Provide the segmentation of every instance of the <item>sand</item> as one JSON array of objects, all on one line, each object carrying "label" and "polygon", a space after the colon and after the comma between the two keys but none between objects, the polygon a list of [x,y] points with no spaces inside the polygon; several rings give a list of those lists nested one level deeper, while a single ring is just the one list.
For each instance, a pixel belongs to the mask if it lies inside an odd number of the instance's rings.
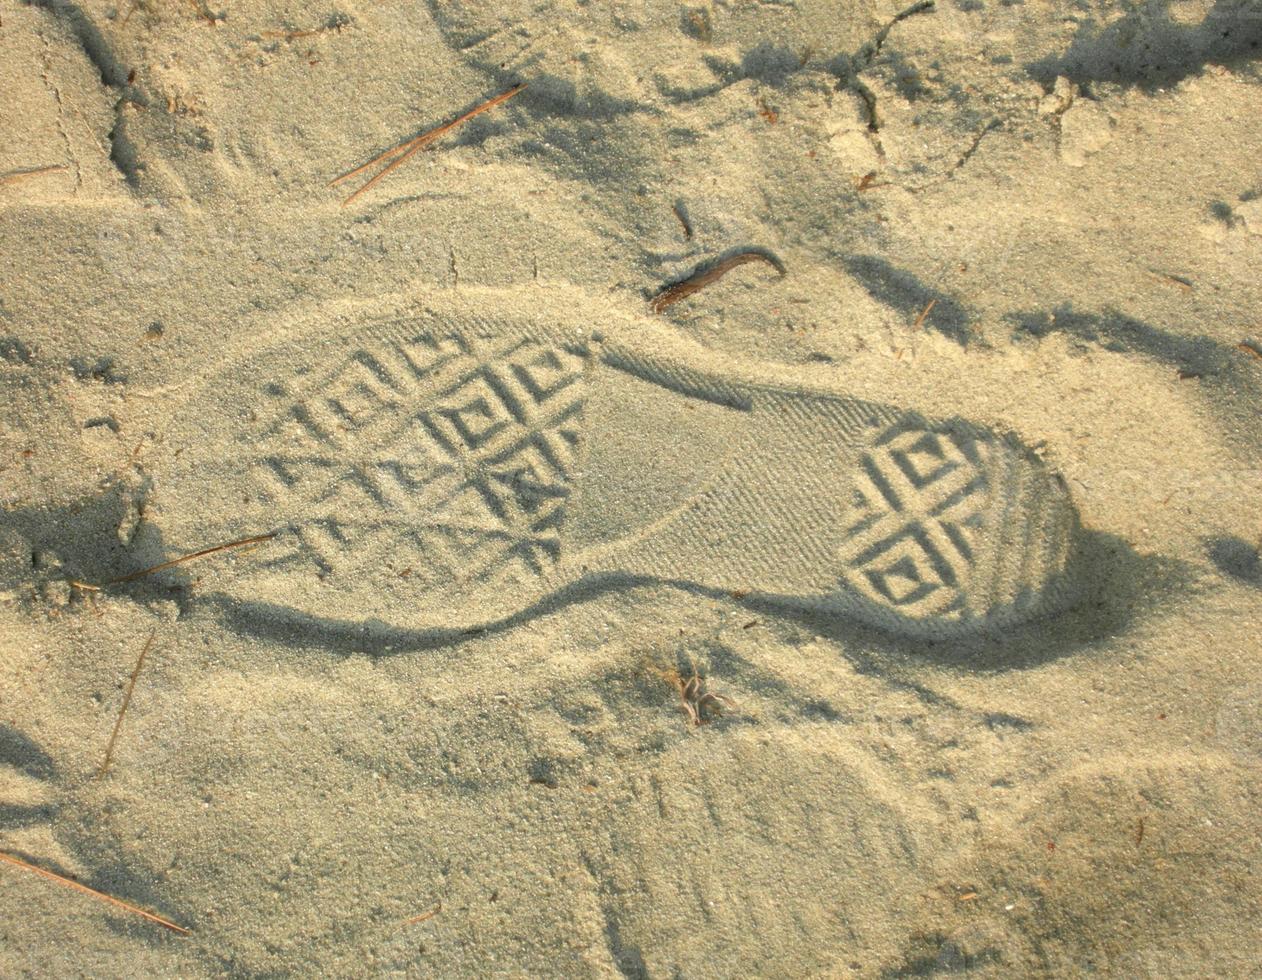
[{"label": "sand", "polygon": [[[245,5],[1,1],[0,26],[0,851],[178,923],[185,936],[9,863],[0,864],[0,976],[1253,976],[1262,957],[1262,522],[1262,170],[1262,9],[1248,0],[1071,4],[953,0],[913,7],[823,2]],[[524,82],[526,89],[432,142],[347,204],[359,182],[330,180]],[[657,313],[662,289],[751,249],[773,261],[744,263]],[[106,582],[204,548],[274,531],[276,536],[123,582]],[[104,773],[100,772],[139,655],[153,637]]]}]

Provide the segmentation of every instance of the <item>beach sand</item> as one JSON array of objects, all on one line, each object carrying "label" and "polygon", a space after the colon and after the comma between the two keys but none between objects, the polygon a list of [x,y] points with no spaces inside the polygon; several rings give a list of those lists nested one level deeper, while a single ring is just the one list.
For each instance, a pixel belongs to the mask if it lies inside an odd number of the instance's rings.
[{"label": "beach sand", "polygon": [[[948,0],[908,8],[847,2],[246,4],[0,0],[0,830],[0,851],[170,920],[184,935],[7,862],[0,865],[0,976],[1254,976],[1262,956],[1262,425],[1262,8],[1250,0],[1074,4]],[[347,203],[371,172],[330,187],[338,176],[524,82],[525,89],[435,139]],[[661,290],[746,251],[761,256],[655,313]],[[220,543],[276,534],[113,585],[112,580]],[[899,541],[864,536],[897,519]]]}]

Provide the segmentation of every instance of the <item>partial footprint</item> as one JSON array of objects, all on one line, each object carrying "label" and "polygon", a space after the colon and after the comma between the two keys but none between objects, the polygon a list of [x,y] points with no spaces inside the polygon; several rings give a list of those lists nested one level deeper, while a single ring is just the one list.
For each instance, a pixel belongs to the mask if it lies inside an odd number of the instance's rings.
[{"label": "partial footprint", "polygon": [[464,290],[420,301],[403,298],[314,310],[283,327],[286,340],[228,368],[193,398],[165,439],[170,454],[156,480],[157,518],[172,547],[193,549],[211,540],[281,529],[263,553],[235,559],[235,576],[215,571],[214,585],[240,601],[267,603],[313,617],[384,621],[399,628],[467,629],[512,617],[564,590],[611,577],[647,577],[804,603],[902,632],[931,634],[998,624],[1038,611],[1061,590],[1078,520],[1062,484],[1020,441],[961,420],[940,421],[851,397],[707,351],[661,324],[559,289],[537,303],[543,312],[523,311],[520,293]]},{"label": "partial footprint", "polygon": [[[892,791],[871,761],[829,732],[777,730],[772,738],[764,731],[736,731],[721,741],[678,743],[649,765],[628,762],[631,796],[608,808],[590,834],[575,834],[580,853],[605,918],[608,956],[624,976],[836,976],[848,969],[871,977],[887,931],[924,888],[922,844],[910,800]],[[759,936],[752,946],[741,939]]]},{"label": "partial footprint", "polygon": [[1053,778],[1029,797],[1026,807],[1012,823],[980,829],[977,842],[944,868],[938,887],[923,894],[904,960],[881,975],[903,977],[967,974],[984,976],[1241,977],[1257,975],[1262,918],[1255,873],[1262,851],[1255,820],[1262,786],[1256,770],[1216,768],[1212,758],[1168,754],[1159,764],[1123,757],[1080,764]]}]

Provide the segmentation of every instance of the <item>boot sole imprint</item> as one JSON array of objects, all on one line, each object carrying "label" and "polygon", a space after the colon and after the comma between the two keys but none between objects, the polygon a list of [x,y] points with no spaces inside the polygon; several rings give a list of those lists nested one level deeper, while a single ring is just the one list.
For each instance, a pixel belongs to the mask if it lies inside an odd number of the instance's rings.
[{"label": "boot sole imprint", "polygon": [[[280,528],[278,539],[213,576],[212,588],[319,616],[387,622],[400,627],[465,628],[500,620],[587,576],[622,572],[804,600],[897,631],[934,633],[1003,623],[1038,611],[1060,590],[1078,520],[1061,481],[1017,439],[962,420],[938,421],[785,378],[705,352],[658,323],[568,297],[563,309],[548,317],[513,310],[512,298],[489,291],[475,297],[480,316],[462,310],[460,295],[330,307],[290,320],[283,340],[239,360],[202,387],[172,424],[157,487],[157,514],[169,550],[202,543],[228,512],[242,535]],[[226,412],[228,435],[203,429]]]}]

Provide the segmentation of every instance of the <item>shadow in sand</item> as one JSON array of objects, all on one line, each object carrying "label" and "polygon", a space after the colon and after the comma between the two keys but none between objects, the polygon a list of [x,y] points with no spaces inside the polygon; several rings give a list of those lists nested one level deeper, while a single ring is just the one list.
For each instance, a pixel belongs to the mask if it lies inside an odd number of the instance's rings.
[{"label": "shadow in sand", "polygon": [[398,627],[379,620],[349,621],[311,615],[278,604],[262,602],[244,602],[219,594],[207,594],[200,597],[201,601],[214,604],[227,628],[261,639],[292,647],[318,646],[332,653],[343,655],[389,656],[447,648],[479,638],[506,632],[522,624],[603,595],[642,586],[668,584],[691,593],[712,598],[725,597],[727,592],[708,589],[685,582],[668,582],[650,577],[612,573],[580,580],[513,614],[472,629],[411,629]]},{"label": "shadow in sand", "polygon": [[[338,655],[390,656],[452,647],[476,638],[506,632],[524,623],[605,594],[643,586],[667,585],[705,598],[736,602],[753,612],[794,621],[816,633],[840,641],[861,671],[891,679],[891,665],[930,662],[975,671],[1022,670],[1081,650],[1125,630],[1129,624],[1191,580],[1190,568],[1178,562],[1138,555],[1118,537],[1087,531],[1081,537],[1065,579],[1074,585],[1061,610],[1023,624],[941,639],[913,639],[818,610],[798,599],[760,596],[735,599],[727,592],[678,581],[615,574],[579,581],[514,614],[472,630],[400,628],[377,620],[354,622],[314,616],[271,603],[237,601],[222,595],[204,595],[203,601],[214,603],[228,629],[291,647],[317,646]],[[899,682],[930,702],[941,697],[906,677]]]},{"label": "shadow in sand", "polygon": [[1262,558],[1257,547],[1242,539],[1234,536],[1216,538],[1209,543],[1208,553],[1211,560],[1220,571],[1236,580],[1258,588],[1262,588]]},{"label": "shadow in sand", "polygon": [[899,312],[910,319],[918,318],[932,300],[934,305],[923,321],[923,327],[935,330],[964,347],[970,341],[969,314],[959,302],[950,296],[925,285],[913,274],[873,255],[858,254],[844,257],[842,261],[847,270],[875,300]]},{"label": "shadow in sand", "polygon": [[1169,0],[1152,0],[1134,5],[1125,15],[1104,27],[1091,21],[1083,24],[1065,53],[1027,65],[1028,73],[1049,89],[1059,75],[1078,83],[1107,82],[1154,91],[1201,72],[1208,65],[1235,67],[1262,56],[1262,9],[1255,0],[1218,0],[1198,24],[1181,23],[1171,18]]},{"label": "shadow in sand", "polygon": [[1070,304],[1064,304],[1051,311],[1016,312],[1006,317],[1014,328],[1014,340],[1030,337],[1040,338],[1053,333],[1067,334],[1111,351],[1135,353],[1168,366],[1189,383],[1195,382],[1197,391],[1213,403],[1225,437],[1251,450],[1262,448],[1262,431],[1256,423],[1256,403],[1262,396],[1262,370],[1257,359],[1202,335],[1183,335],[1147,324],[1113,310],[1098,314],[1075,311]]},{"label": "shadow in sand", "polygon": [[[12,510],[6,514],[6,529],[17,536],[29,550],[29,579],[35,581],[57,577],[96,585],[157,564],[167,559],[162,533],[154,523],[141,520],[130,542],[120,541],[119,528],[134,519],[137,501],[143,501],[148,485],[130,486],[116,482],[101,494],[60,507],[37,506]],[[191,578],[183,569],[177,568],[111,588],[114,592],[145,601],[174,599],[184,613],[188,602],[187,585]]]},{"label": "shadow in sand", "polygon": [[992,673],[1027,669],[1090,649],[1093,644],[1117,635],[1188,586],[1195,579],[1193,567],[1177,560],[1137,554],[1123,539],[1103,532],[1083,531],[1065,573],[1066,591],[1058,607],[1026,622],[940,639],[909,638],[871,628],[858,628],[851,622],[811,610],[788,611],[788,615],[819,635],[830,637],[853,649],[857,639],[872,673],[886,674],[888,663],[930,662],[973,672]]},{"label": "shadow in sand", "polygon": [[[52,759],[37,744],[15,728],[0,724],[0,774],[7,768],[38,781],[52,780],[56,772]],[[56,814],[56,806],[46,802],[24,798],[20,786],[6,789],[0,779],[0,831],[19,828],[49,820]]]},{"label": "shadow in sand", "polygon": [[36,743],[17,729],[0,724],[0,763],[10,766],[33,778],[41,780],[51,779],[57,772],[51,757]]}]

